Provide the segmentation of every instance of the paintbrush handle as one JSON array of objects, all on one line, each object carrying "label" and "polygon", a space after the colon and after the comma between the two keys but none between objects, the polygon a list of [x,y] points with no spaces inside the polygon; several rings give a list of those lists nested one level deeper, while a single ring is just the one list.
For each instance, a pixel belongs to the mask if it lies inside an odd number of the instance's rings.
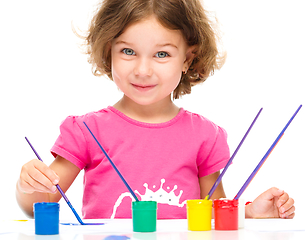
[{"label": "paintbrush handle", "polygon": [[56,186],[58,190],[67,203],[70,203],[69,199],[67,197],[63,191],[58,184]]},{"label": "paintbrush handle", "polygon": [[73,207],[69,200],[58,184],[56,186],[58,190],[62,196],[63,197],[70,208],[81,225],[85,225],[84,224],[82,220],[79,216],[76,211]]},{"label": "paintbrush handle", "polygon": [[235,200],[239,199],[242,194],[250,183],[265,161],[268,157],[279,141],[290,124],[296,115],[299,111],[301,109],[302,105],[299,106],[299,107],[290,119],[278,136],[273,143],[264,156],[254,170],[241,188],[237,194],[234,198]]},{"label": "paintbrush handle", "polygon": [[26,136],[25,138],[26,140],[30,146],[37,157],[41,162],[43,162],[41,158],[34,148],[30,142],[27,138]]},{"label": "paintbrush handle", "polygon": [[119,176],[132,195],[136,201],[139,201],[137,197],[129,185],[120,172],[117,168],[116,166],[108,155],[107,153],[96,138],[90,129],[85,122],[83,122],[86,127],[98,145],[103,152],[106,157],[109,161],[112,166]]},{"label": "paintbrush handle", "polygon": [[[74,208],[73,207],[69,200],[58,184],[56,186],[61,195],[65,200],[78,220],[82,225],[84,224]],[[25,138],[26,140],[30,146],[37,157],[42,163],[43,161],[32,145],[29,140],[28,140],[26,136]]]},{"label": "paintbrush handle", "polygon": [[[37,157],[42,163],[43,161],[32,145],[28,139],[27,138],[26,136],[25,138],[26,140],[30,146]],[[58,184],[56,186],[58,190],[67,203],[69,202],[68,198],[67,197]]]},{"label": "paintbrush handle", "polygon": [[249,133],[253,126],[260,114],[263,109],[264,108],[261,108],[254,119],[244,136],[236,149],[231,157],[227,163],[225,167],[215,182],[211,189],[206,198],[208,200],[214,192],[221,181],[223,176],[232,162],[235,156],[239,150],[244,141]]}]

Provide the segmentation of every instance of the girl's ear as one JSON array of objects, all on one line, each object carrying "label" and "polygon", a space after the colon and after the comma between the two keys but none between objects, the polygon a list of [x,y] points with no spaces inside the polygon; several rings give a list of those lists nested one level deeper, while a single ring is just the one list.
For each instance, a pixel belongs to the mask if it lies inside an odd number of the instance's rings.
[{"label": "girl's ear", "polygon": [[186,73],[193,61],[193,60],[196,56],[195,54],[195,50],[197,46],[196,45],[188,47],[186,54],[186,56],[183,66],[183,72],[185,72]]}]

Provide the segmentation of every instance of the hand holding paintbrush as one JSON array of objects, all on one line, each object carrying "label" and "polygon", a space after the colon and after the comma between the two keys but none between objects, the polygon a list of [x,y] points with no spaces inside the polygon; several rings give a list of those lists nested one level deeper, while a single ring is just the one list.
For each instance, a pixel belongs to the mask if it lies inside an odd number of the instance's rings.
[{"label": "hand holding paintbrush", "polygon": [[[54,171],[53,171],[45,165],[33,160],[23,167],[23,168],[27,168],[25,166],[30,165],[30,171],[25,170],[23,175],[29,175],[22,178],[23,180],[23,189],[24,193],[44,192],[48,192],[55,193],[57,188],[61,195],[64,199],[81,225],[102,225],[102,223],[84,223],[75,210],[67,197],[61,188],[58,184],[59,182],[59,178]],[[41,163],[43,162],[41,158],[32,145],[29,140],[25,137],[26,140],[30,146]],[[49,202],[49,197],[45,197],[45,200],[41,200],[44,201]],[[50,185],[50,179],[54,185]],[[54,175],[57,177],[53,181]],[[28,173],[31,172],[31,174]]]}]

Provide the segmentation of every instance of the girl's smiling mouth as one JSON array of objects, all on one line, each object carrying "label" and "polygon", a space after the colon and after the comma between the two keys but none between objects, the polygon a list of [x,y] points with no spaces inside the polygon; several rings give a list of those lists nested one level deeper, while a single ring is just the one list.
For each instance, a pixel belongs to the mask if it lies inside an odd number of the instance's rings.
[{"label": "girl's smiling mouth", "polygon": [[148,85],[134,84],[132,83],[131,85],[136,89],[139,91],[143,92],[148,91],[152,89],[158,85],[156,84],[152,85]]}]

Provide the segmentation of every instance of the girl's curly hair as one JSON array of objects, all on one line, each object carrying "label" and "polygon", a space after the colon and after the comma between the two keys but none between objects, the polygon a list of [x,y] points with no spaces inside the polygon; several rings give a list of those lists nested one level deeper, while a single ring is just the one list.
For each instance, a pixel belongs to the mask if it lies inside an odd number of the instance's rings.
[{"label": "girl's curly hair", "polygon": [[88,60],[92,65],[93,74],[97,76],[106,74],[112,81],[111,68],[111,55],[110,42],[122,34],[125,28],[131,24],[147,18],[149,16],[154,15],[164,27],[174,30],[180,30],[185,38],[186,42],[189,46],[196,46],[194,51],[195,57],[187,72],[183,73],[179,84],[173,92],[173,98],[177,99],[182,95],[191,93],[191,87],[206,80],[215,70],[220,69],[225,60],[225,55],[221,56],[218,47],[218,40],[216,28],[213,28],[213,24],[209,19],[206,12],[201,4],[200,0],[103,0],[100,4],[97,11],[91,21],[87,35],[84,37],[86,45],[86,54],[88,54]]}]

